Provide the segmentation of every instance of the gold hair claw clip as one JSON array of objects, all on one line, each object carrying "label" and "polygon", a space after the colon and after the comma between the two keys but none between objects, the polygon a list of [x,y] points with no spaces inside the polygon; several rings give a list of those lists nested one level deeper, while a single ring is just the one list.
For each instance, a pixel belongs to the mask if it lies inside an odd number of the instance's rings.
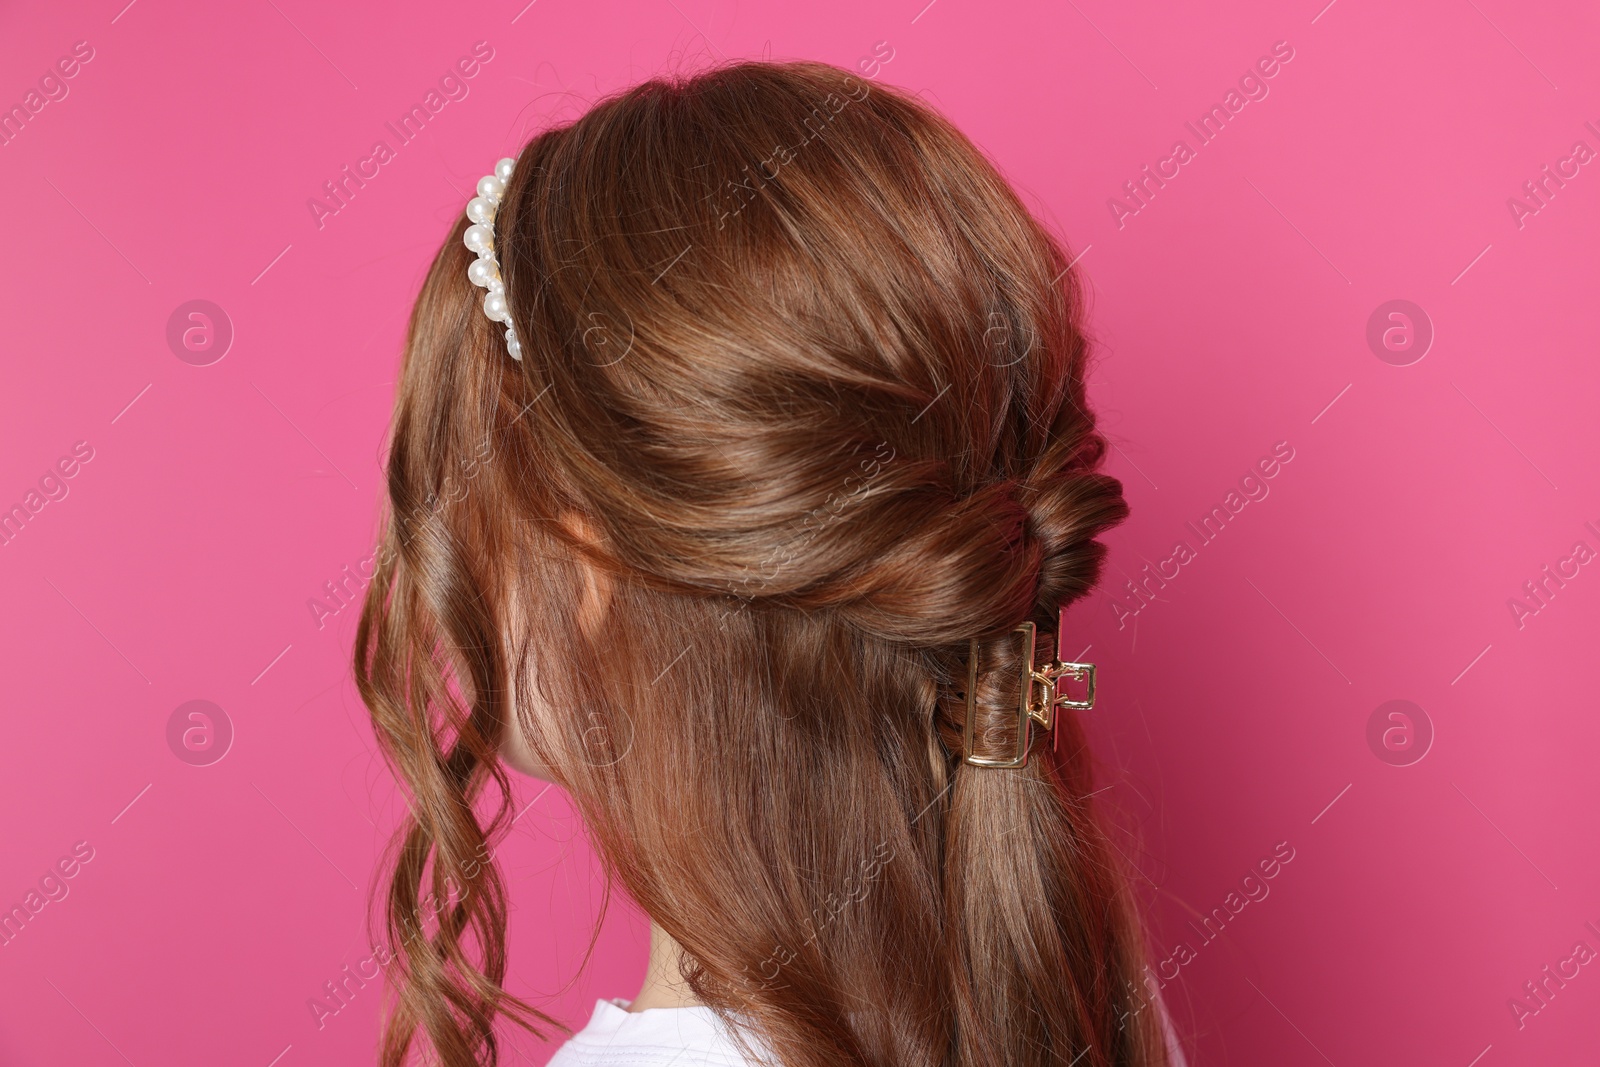
[{"label": "gold hair claw clip", "polygon": [[[1030,722],[1036,723],[1045,730],[1054,731],[1057,708],[1092,710],[1095,696],[1095,665],[1091,663],[1063,662],[1053,656],[1051,662],[1041,667],[1035,667],[1037,628],[1033,622],[1024,622],[1012,632],[1025,635],[1026,650],[1019,687],[1016,753],[1011,759],[990,759],[973,755],[979,642],[975,639],[969,643],[968,676],[965,696],[966,716],[964,727],[964,762],[976,766],[996,768],[1018,768],[1026,766],[1031,742]],[[1065,678],[1086,682],[1084,699],[1073,699],[1057,692],[1057,684]]]}]

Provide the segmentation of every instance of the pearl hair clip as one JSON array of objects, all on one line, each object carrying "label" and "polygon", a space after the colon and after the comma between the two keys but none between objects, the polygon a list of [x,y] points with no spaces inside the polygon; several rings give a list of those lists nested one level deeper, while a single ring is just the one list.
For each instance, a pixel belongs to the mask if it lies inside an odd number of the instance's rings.
[{"label": "pearl hair clip", "polygon": [[467,204],[466,215],[473,224],[465,230],[464,244],[479,257],[468,268],[468,278],[473,284],[486,290],[482,305],[484,313],[490,320],[504,323],[506,327],[504,336],[511,357],[519,362],[522,357],[521,347],[513,325],[505,289],[494,247],[494,221],[500,200],[513,173],[515,159],[503,158],[498,161],[492,174],[484,176],[477,184],[477,195]]}]

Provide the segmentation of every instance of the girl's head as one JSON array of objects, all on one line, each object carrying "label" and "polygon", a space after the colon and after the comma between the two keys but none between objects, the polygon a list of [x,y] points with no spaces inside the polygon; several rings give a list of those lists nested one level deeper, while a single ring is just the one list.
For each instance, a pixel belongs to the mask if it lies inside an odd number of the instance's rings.
[{"label": "girl's head", "polygon": [[[633,87],[523,147],[493,227],[522,360],[514,361],[468,279],[463,217],[439,250],[412,315],[388,461],[389,513],[357,640],[356,675],[385,749],[411,795],[387,907],[400,996],[386,1034],[384,1063],[398,1064],[418,1028],[451,1066],[491,1061],[495,1016],[550,1021],[503,991],[505,896],[489,854],[510,813],[501,750],[524,745],[572,796],[615,879],[686,951],[689,986],[708,1005],[744,1016],[787,1065],[1158,1065],[1164,1056],[1144,980],[1138,927],[1113,850],[1091,812],[1088,758],[1070,712],[1020,769],[984,769],[962,761],[969,639],[979,647],[974,755],[1004,756],[1014,749],[1023,621],[1054,635],[1060,608],[1095,585],[1104,549],[1094,539],[1128,512],[1085,401],[1081,298],[1066,254],[979,151],[948,122],[910,95],[818,63],[744,63]],[[498,805],[482,826],[474,802],[491,782]]]}]

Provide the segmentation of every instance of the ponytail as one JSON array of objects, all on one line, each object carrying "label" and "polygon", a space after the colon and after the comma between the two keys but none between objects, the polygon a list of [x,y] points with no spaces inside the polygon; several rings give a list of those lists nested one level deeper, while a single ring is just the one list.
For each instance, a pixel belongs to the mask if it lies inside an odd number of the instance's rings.
[{"label": "ponytail", "polygon": [[[1077,713],[1058,708],[1052,736],[1036,729],[1025,766],[1013,768],[984,767],[965,762],[965,694],[958,692],[942,702],[937,730],[949,757],[951,779],[945,813],[943,887],[957,1017],[958,1052],[952,1062],[967,1067],[1165,1065],[1164,1037],[1143,976],[1143,955],[1136,910],[1118,854],[1091,808],[1091,775]],[[1001,639],[979,642],[979,688],[973,706],[981,721],[974,731],[982,758],[1007,758],[1015,751],[1021,646],[1014,631]]]}]

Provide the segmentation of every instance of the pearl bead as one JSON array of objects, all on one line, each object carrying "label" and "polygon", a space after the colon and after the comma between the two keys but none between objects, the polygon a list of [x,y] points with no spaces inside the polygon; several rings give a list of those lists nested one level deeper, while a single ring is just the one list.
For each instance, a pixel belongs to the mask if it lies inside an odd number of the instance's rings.
[{"label": "pearl bead", "polygon": [[488,224],[493,222],[495,215],[495,204],[480,196],[472,199],[467,206],[466,213],[469,219],[476,223]]},{"label": "pearl bead", "polygon": [[492,203],[497,203],[504,190],[504,182],[499,178],[493,175],[487,175],[480,179],[477,186],[478,195]]},{"label": "pearl bead", "polygon": [[497,272],[491,275],[487,283],[486,288],[494,292],[505,292],[505,286],[503,280]]},{"label": "pearl bead", "polygon": [[508,183],[512,175],[515,164],[515,160],[511,158],[502,158],[496,164],[494,174],[504,183]]},{"label": "pearl bead", "polygon": [[493,235],[491,227],[481,224],[476,224],[467,228],[464,234],[464,242],[466,247],[482,256],[484,253],[493,249]]},{"label": "pearl bead", "polygon": [[487,317],[496,321],[509,321],[509,312],[505,294],[501,292],[489,291],[485,296],[483,302],[483,308]]},{"label": "pearl bead", "polygon": [[496,274],[493,261],[483,258],[479,258],[470,265],[467,272],[470,281],[475,285],[481,287],[488,287]]}]

